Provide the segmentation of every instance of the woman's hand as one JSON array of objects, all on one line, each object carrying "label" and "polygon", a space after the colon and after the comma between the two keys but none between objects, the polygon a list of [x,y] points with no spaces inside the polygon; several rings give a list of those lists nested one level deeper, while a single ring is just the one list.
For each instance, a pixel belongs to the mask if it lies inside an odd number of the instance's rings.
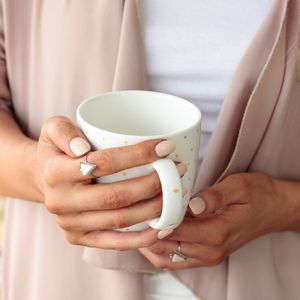
[{"label": "woman's hand", "polygon": [[[270,232],[288,230],[300,230],[300,183],[277,180],[261,173],[241,173],[229,176],[220,183],[203,190],[190,201],[190,210],[194,217],[189,217],[172,233],[164,240],[158,242],[147,248],[140,249],[140,251],[155,267],[165,269],[176,269],[216,265],[223,261],[228,255],[250,241]],[[171,262],[168,255],[177,248],[180,241],[181,251],[189,259],[179,262]]]},{"label": "woman's hand", "polygon": [[[142,233],[120,233],[112,230],[125,227],[159,216],[161,212],[161,188],[159,179],[156,172],[144,177],[107,184],[91,184],[92,176],[83,176],[80,171],[80,163],[90,148],[79,129],[72,124],[69,119],[62,117],[54,117],[47,121],[42,130],[37,149],[36,169],[35,171],[37,184],[44,198],[44,202],[49,212],[55,214],[58,225],[64,230],[66,238],[70,243],[85,246],[123,250],[148,246],[157,240],[157,230],[150,229]],[[129,168],[149,163],[172,152],[175,148],[175,144],[169,141],[153,140],[129,146],[96,151],[89,154],[88,161],[97,165],[92,174],[98,177],[111,174]],[[183,170],[182,165],[178,167],[179,173]],[[146,201],[139,200],[150,199]]]}]

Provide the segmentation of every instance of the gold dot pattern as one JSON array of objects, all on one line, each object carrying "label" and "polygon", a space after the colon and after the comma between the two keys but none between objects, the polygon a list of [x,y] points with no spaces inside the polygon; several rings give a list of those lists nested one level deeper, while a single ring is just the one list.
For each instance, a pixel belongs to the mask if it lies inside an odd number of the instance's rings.
[{"label": "gold dot pattern", "polygon": [[177,187],[174,187],[172,190],[172,192],[177,193],[181,190]]}]

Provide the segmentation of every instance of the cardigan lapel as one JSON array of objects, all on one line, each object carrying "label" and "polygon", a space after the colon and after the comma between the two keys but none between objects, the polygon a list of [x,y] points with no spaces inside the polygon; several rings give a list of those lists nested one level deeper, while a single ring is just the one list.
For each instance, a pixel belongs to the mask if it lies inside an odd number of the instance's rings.
[{"label": "cardigan lapel", "polygon": [[144,50],[142,46],[142,38],[138,18],[138,13],[136,7],[136,0],[125,0],[123,10],[121,31],[120,35],[117,59],[115,69],[115,73],[112,90],[135,90],[133,89],[147,90],[148,86],[146,76],[144,56]]},{"label": "cardigan lapel", "polygon": [[197,191],[202,188],[215,182],[220,180],[230,173],[247,170],[267,127],[277,100],[283,79],[285,64],[285,44],[287,8],[289,0],[275,0],[272,8],[258,32],[247,50],[236,71],[225,99],[220,112],[217,123],[208,146],[207,151],[198,174],[194,190]]}]

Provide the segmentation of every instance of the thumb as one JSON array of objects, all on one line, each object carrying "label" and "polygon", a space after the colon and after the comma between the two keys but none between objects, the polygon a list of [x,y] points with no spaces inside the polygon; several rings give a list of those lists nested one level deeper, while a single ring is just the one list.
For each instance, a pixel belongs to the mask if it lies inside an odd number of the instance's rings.
[{"label": "thumb", "polygon": [[223,186],[217,185],[207,188],[201,191],[192,198],[189,203],[189,209],[192,214],[196,216],[201,215],[208,215],[232,203],[230,201],[227,196],[226,198],[225,189],[221,187]]},{"label": "thumb", "polygon": [[83,134],[78,127],[73,124],[71,120],[65,117],[61,116],[52,117],[46,121],[41,131],[40,142],[45,144],[46,143],[48,147],[50,146],[54,151],[58,152],[62,152],[73,158],[82,156],[91,150],[91,146],[86,140]]}]

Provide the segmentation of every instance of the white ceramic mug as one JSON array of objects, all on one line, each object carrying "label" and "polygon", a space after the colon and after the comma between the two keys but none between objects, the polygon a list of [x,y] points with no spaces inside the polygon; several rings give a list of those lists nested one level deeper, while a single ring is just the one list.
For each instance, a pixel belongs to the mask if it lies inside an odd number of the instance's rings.
[{"label": "white ceramic mug", "polygon": [[[201,114],[197,107],[185,100],[171,95],[156,92],[128,90],[101,94],[90,98],[82,102],[77,109],[77,123],[95,149],[103,149],[128,145],[151,139],[168,138],[176,143],[176,150],[166,158],[160,159],[150,164],[129,169],[111,175],[98,178],[97,182],[108,183],[147,175],[156,170],[160,178],[162,188],[163,202],[162,212],[160,217],[122,229],[122,231],[137,231],[150,227],[158,229],[169,229],[177,227],[182,221],[185,215],[195,176],[199,153],[200,137]],[[183,162],[187,167],[187,171],[181,180],[176,167],[174,161]],[[188,189],[186,195],[182,197],[182,185]]]}]

